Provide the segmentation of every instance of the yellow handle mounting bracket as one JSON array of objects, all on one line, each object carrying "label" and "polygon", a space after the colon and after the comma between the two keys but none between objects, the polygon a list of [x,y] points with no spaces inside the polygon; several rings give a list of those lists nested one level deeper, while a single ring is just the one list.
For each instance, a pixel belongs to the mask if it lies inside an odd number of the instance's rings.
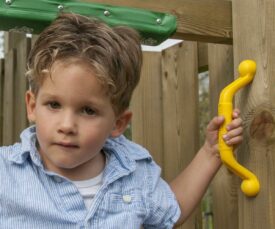
[{"label": "yellow handle mounting bracket", "polygon": [[259,191],[260,187],[259,181],[255,175],[250,171],[238,163],[235,159],[233,152],[233,147],[229,146],[225,143],[223,139],[223,135],[227,133],[226,127],[232,120],[233,105],[232,103],[233,99],[233,95],[241,88],[245,86],[250,83],[253,79],[256,71],[256,63],[251,60],[246,60],[241,62],[239,66],[239,77],[234,81],[222,90],[219,101],[218,114],[225,117],[225,121],[221,127],[219,131],[219,149],[222,162],[235,174],[243,179],[241,186],[241,189],[244,194],[251,197],[257,195]]}]

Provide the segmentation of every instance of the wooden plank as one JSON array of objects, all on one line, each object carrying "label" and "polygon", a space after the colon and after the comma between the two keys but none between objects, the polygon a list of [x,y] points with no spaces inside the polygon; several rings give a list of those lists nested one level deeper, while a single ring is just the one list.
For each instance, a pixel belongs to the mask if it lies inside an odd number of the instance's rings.
[{"label": "wooden plank", "polygon": [[234,80],[234,76],[233,55],[233,47],[228,45],[212,44],[208,44],[208,56],[209,70],[210,102],[210,109],[211,117],[217,115],[218,104],[219,98],[220,93],[223,88]]},{"label": "wooden plank", "polygon": [[[166,180],[170,181],[176,177],[190,162],[196,154],[199,145],[198,122],[198,63],[197,42],[184,42],[181,44],[164,50],[162,54],[162,80],[163,102],[163,120],[164,162],[163,170]],[[189,229],[196,228],[196,217],[201,214],[198,208],[193,215],[179,228],[184,229]]]},{"label": "wooden plank", "polygon": [[133,112],[132,127],[132,137],[134,141],[144,146],[149,150],[153,157],[156,162],[162,167],[163,165],[163,137],[162,133],[163,129],[162,105],[161,82],[160,78],[161,74],[161,52],[143,52],[143,65],[140,82],[134,93],[131,105],[131,108]]},{"label": "wooden plank", "polygon": [[183,43],[167,49],[162,52],[162,77],[163,111],[164,143],[164,159],[165,163],[164,168],[164,172],[166,179],[170,181],[177,176],[179,172],[188,165],[198,150],[198,93],[197,46],[197,42],[183,42]]},{"label": "wooden plank", "polygon": [[258,176],[261,186],[261,190],[257,197],[253,198],[248,198],[239,192],[239,228],[244,229],[271,229],[275,228],[275,209],[274,205],[275,199],[275,182],[273,174],[275,174],[275,95],[274,84],[275,86],[275,47],[274,43],[275,35],[275,24],[274,15],[275,7],[274,0],[233,0],[234,44],[234,59],[235,69],[242,60],[247,59],[254,59],[257,64],[257,71],[253,83],[242,90],[236,98],[237,104],[242,107],[245,130],[245,139],[238,153],[240,162],[251,170]]},{"label": "wooden plank", "polygon": [[3,109],[2,140],[3,138],[2,144],[5,145],[9,145],[13,143],[14,135],[13,136],[14,118],[14,105],[15,107],[14,100],[14,65],[16,56],[16,52],[13,48],[6,53],[5,58],[5,66],[4,87],[3,105]]},{"label": "wooden plank", "polygon": [[[222,166],[218,173],[216,175],[212,182],[211,188],[213,201],[213,214],[214,228],[233,229],[231,228],[238,229],[238,213],[237,191],[239,187],[237,187],[238,183],[235,175],[230,172],[225,166]],[[208,44],[209,77],[209,81],[210,86],[209,90],[210,98],[210,111],[212,117],[217,115],[217,111],[219,99],[219,94],[223,88],[234,80],[233,57],[233,47],[226,45]]]},{"label": "wooden plank", "polygon": [[3,125],[3,96],[4,92],[3,94],[4,86],[4,59],[0,59],[0,145],[2,145],[2,141]]},{"label": "wooden plank", "polygon": [[168,12],[175,15],[177,18],[178,28],[175,37],[187,40],[192,40],[219,43],[232,43],[232,8],[231,1],[223,0],[225,1],[215,0],[169,0],[171,1],[163,0],[146,0],[148,1],[134,0],[129,1],[127,0],[84,0],[87,2],[91,2],[105,4],[124,6],[144,9],[162,12]]},{"label": "wooden plank", "polygon": [[[19,41],[20,43],[21,37],[19,36],[14,36],[10,34],[20,34],[19,32],[4,32],[4,52],[6,53],[11,49],[16,48],[18,44]],[[24,33],[20,33],[22,34]]]},{"label": "wooden plank", "polygon": [[27,55],[28,55],[30,48],[30,39],[23,33],[13,32],[9,34],[11,40],[16,40],[15,46],[16,50],[16,63],[14,66],[15,81],[14,88],[15,86],[14,102],[16,105],[14,108],[14,141],[18,141],[20,134],[28,125],[26,114],[25,97],[25,93],[27,89],[27,81],[25,76]]}]

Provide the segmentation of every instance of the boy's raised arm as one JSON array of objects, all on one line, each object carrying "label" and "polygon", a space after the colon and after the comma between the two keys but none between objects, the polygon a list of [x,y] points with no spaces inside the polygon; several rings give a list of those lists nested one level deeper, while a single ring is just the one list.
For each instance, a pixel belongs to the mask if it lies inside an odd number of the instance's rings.
[{"label": "boy's raised arm", "polygon": [[[224,117],[214,117],[207,126],[205,143],[188,166],[170,183],[171,188],[175,194],[180,206],[181,210],[181,215],[179,219],[177,224],[182,224],[186,219],[192,212],[200,201],[212,179],[220,167],[221,165],[221,161],[219,157],[218,142],[218,131],[220,127],[224,121]],[[236,145],[242,142],[242,131],[243,131],[241,118],[239,116],[240,113],[238,109],[235,109],[233,113],[233,120],[227,127],[228,132],[224,137],[224,139],[228,145]]]}]

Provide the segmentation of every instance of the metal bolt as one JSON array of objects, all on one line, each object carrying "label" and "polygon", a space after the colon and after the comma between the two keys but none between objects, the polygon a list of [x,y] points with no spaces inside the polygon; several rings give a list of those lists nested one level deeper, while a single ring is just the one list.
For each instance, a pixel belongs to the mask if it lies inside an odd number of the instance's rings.
[{"label": "metal bolt", "polygon": [[63,5],[58,5],[58,10],[61,11],[65,8],[64,7]]},{"label": "metal bolt", "polygon": [[110,11],[106,10],[104,12],[105,17],[106,16],[110,16]]},{"label": "metal bolt", "polygon": [[5,0],[5,2],[7,5],[11,5],[12,4],[12,0]]},{"label": "metal bolt", "polygon": [[158,18],[157,20],[156,18],[156,23],[158,24],[162,24],[160,23],[162,22],[160,18]]}]

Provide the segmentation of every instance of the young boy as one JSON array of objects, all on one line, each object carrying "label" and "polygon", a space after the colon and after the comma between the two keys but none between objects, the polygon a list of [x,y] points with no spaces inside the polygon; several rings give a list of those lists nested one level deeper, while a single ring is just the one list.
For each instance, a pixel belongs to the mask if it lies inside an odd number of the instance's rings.
[{"label": "young boy", "polygon": [[[215,117],[208,126],[205,144],[188,167],[173,181],[170,188],[160,177],[160,170],[148,152],[140,146],[126,139],[122,134],[130,121],[132,114],[128,109],[132,93],[139,80],[142,55],[138,35],[133,30],[123,27],[111,28],[99,21],[74,14],[62,14],[53,23],[40,34],[29,56],[27,74],[30,84],[30,90],[26,92],[26,100],[28,119],[35,124],[22,132],[20,143],[0,148],[0,228],[37,228],[42,229],[75,228],[112,229],[123,228],[138,229],[142,226],[146,228],[172,228],[175,223],[182,223],[198,203],[209,183],[221,164],[218,154],[217,143],[217,133],[224,117]],[[232,123],[228,126],[227,143],[232,146],[242,141],[242,129],[238,111],[234,111]]]}]

